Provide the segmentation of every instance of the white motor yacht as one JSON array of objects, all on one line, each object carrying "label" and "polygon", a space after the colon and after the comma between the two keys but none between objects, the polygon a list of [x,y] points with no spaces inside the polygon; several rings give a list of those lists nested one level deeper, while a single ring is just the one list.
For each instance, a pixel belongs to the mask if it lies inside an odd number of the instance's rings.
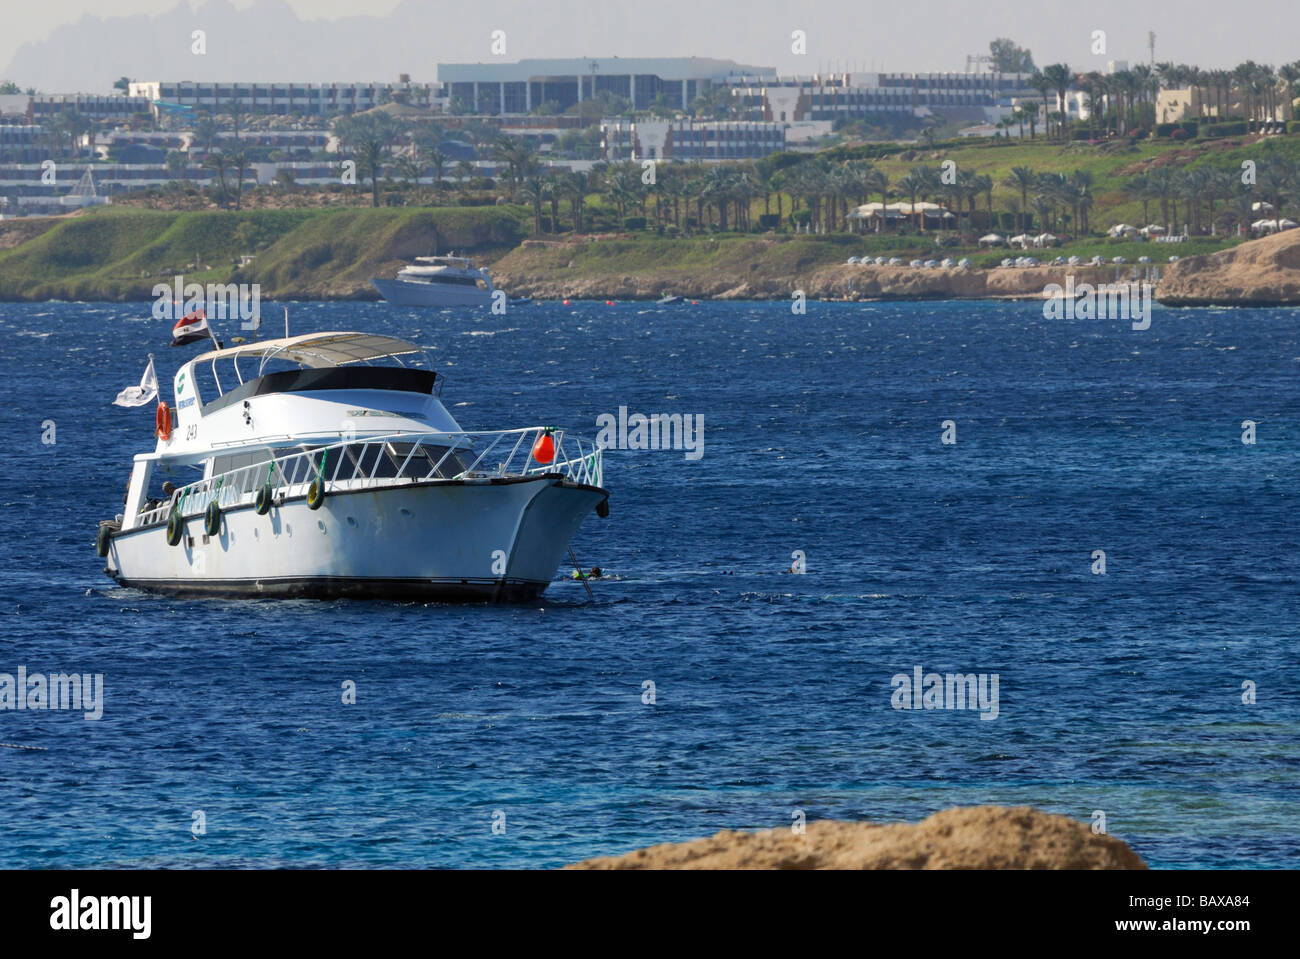
[{"label": "white motor yacht", "polygon": [[487,270],[474,268],[470,259],[453,256],[415,257],[415,264],[403,267],[393,279],[371,278],[370,282],[388,302],[398,305],[447,307],[456,306],[491,305],[494,289]]},{"label": "white motor yacht", "polygon": [[109,575],[123,586],[180,594],[293,597],[354,597],[513,601],[534,599],[548,587],[588,512],[609,515],[601,448],[542,426],[480,433],[463,431],[440,401],[441,381],[423,349],[401,339],[356,332],[321,332],[211,350],[184,364],[174,376],[174,404],[158,404],[156,448],[135,456],[122,515],[101,525],[96,545]]}]

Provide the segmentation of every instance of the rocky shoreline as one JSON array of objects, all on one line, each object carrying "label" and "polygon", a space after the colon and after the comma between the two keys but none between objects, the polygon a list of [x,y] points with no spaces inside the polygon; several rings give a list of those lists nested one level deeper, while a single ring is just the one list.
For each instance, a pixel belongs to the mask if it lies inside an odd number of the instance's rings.
[{"label": "rocky shoreline", "polygon": [[1162,277],[1156,291],[1158,301],[1169,306],[1300,306],[1300,229],[1293,229],[1277,234],[1264,237],[1218,253],[1189,258],[1171,265]]},{"label": "rocky shoreline", "polygon": [[698,299],[723,300],[789,300],[800,290],[807,299],[857,301],[884,300],[997,299],[1043,299],[1045,286],[1052,283],[1064,285],[1067,275],[1073,275],[1076,283],[1126,283],[1137,276],[1133,267],[1075,267],[1057,266],[1007,269],[917,268],[902,266],[873,266],[841,265],[818,268],[807,274],[752,276],[720,275],[704,280],[684,280],[670,273],[650,272],[569,280],[561,276],[505,271],[494,275],[494,282],[514,295],[528,295],[535,299],[618,300],[654,300],[666,294]]},{"label": "rocky shoreline", "polygon": [[[1041,300],[1049,283],[1064,287],[1068,276],[1076,285],[1125,284],[1147,278],[1150,268],[1137,264],[975,268],[913,268],[909,266],[797,263],[783,270],[757,240],[749,257],[736,257],[712,269],[706,266],[595,271],[584,258],[586,251],[574,244],[527,241],[492,267],[495,283],[513,294],[542,299],[652,300],[666,294],[714,300],[788,300],[799,290],[809,299],[852,301],[966,299]],[[1160,266],[1153,299],[1167,306],[1239,305],[1248,306],[1300,306],[1300,230],[1291,230],[1214,254],[1190,257]]]},{"label": "rocky shoreline", "polygon": [[756,832],[722,831],[710,837],[682,843],[651,846],[621,856],[594,858],[564,868],[588,870],[661,869],[999,869],[1028,870],[1032,869],[1141,870],[1148,867],[1123,840],[1093,832],[1088,824],[1028,807],[955,807],[935,814],[914,825],[816,821],[807,823],[803,834],[787,827]]},{"label": "rocky shoreline", "polygon": [[[509,294],[543,300],[656,300],[666,294],[704,300],[789,300],[799,291],[810,300],[861,301],[968,299],[1041,300],[1048,285],[1114,284],[1146,279],[1154,270],[1140,265],[937,268],[848,264],[843,238],[701,237],[670,239],[621,235],[519,240],[515,221],[496,208],[466,211],[325,211],[306,219],[264,222],[247,214],[249,228],[279,231],[250,267],[211,277],[214,282],[256,282],[263,300],[377,300],[370,276],[390,276],[427,247],[430,231],[490,268],[495,285]],[[81,300],[139,301],[148,299],[156,279],[181,269],[186,255],[205,263],[230,262],[221,245],[232,245],[238,213],[208,224],[204,214],[174,215],[114,210],[107,214],[0,223],[0,301]],[[1153,299],[1168,306],[1300,306],[1300,230],[1291,230],[1219,252],[1161,265]],[[68,249],[93,251],[76,270],[67,265]],[[206,237],[213,250],[191,250],[190,233]]]}]

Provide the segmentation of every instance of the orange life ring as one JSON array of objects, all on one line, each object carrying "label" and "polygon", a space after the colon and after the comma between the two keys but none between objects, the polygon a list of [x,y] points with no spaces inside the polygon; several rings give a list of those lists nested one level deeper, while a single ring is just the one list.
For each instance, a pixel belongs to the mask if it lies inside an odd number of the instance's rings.
[{"label": "orange life ring", "polygon": [[156,436],[160,438],[165,442],[170,441],[172,433],[172,426],[170,409],[165,402],[159,402],[156,413]]}]

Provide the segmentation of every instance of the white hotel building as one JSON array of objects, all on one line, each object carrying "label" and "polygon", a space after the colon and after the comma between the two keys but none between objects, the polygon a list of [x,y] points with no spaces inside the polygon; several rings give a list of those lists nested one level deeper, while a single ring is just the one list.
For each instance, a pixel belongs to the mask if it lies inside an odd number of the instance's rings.
[{"label": "white hotel building", "polygon": [[429,85],[415,84],[405,81],[397,83],[331,83],[327,84],[293,83],[158,81],[131,82],[129,96],[216,113],[233,101],[247,112],[286,115],[298,112],[305,115],[322,116],[365,111],[393,99],[403,99],[412,106],[429,107],[434,92]]}]

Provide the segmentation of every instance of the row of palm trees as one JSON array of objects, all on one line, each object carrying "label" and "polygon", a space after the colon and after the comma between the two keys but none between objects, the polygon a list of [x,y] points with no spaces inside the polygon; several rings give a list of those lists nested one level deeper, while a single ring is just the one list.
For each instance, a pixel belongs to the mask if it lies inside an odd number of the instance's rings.
[{"label": "row of palm trees", "polygon": [[[1156,105],[1160,90],[1191,88],[1196,89],[1196,116],[1200,121],[1211,117],[1225,118],[1233,111],[1234,101],[1240,101],[1244,109],[1244,117],[1253,129],[1278,116],[1289,118],[1300,78],[1300,60],[1277,67],[1246,61],[1231,69],[1204,70],[1193,65],[1164,62],[1152,65],[1139,63],[1128,69],[1109,74],[1094,71],[1076,74],[1072,79],[1073,86],[1086,94],[1090,105],[1089,131],[1095,137],[1098,132],[1124,134],[1140,129],[1150,132],[1157,121]],[[1041,91],[1045,88],[1037,76],[1032,85]]]},{"label": "row of palm trees", "polygon": [[[1162,167],[1137,175],[1126,181],[1122,189],[1127,198],[1142,201],[1144,221],[1149,222],[1152,205],[1158,206],[1161,224],[1174,231],[1187,226],[1193,234],[1209,232],[1231,232],[1246,228],[1257,219],[1274,219],[1293,206],[1300,189],[1300,162],[1281,156],[1273,156],[1258,162],[1254,184],[1244,183],[1239,169],[1226,169],[1205,165],[1184,169]],[[1259,202],[1268,203],[1269,207],[1255,207]]]},{"label": "row of palm trees", "polygon": [[[539,167],[535,158],[524,158],[507,178],[518,178],[519,188],[511,194],[533,207],[537,232],[543,232],[543,208],[551,206],[550,229],[560,229],[559,202],[568,201],[574,230],[583,230],[583,197],[596,193],[609,203],[622,226],[633,212],[654,220],[655,226],[673,225],[681,229],[684,208],[698,227],[744,232],[752,229],[756,200],[762,199],[765,225],[774,225],[786,219],[785,197],[792,199],[788,214],[818,233],[853,229],[851,210],[876,198],[884,205],[893,197],[906,198],[913,212],[918,203],[941,202],[956,215],[956,229],[968,228],[982,200],[991,223],[995,220],[993,177],[955,168],[948,173],[939,167],[915,166],[892,183],[885,171],[862,159],[836,163],[815,156],[783,169],[768,169],[758,164],[663,164],[657,168],[653,183],[645,183],[645,170],[635,162],[598,167],[586,174]],[[1066,222],[1066,214],[1079,230],[1088,231],[1089,213],[1094,204],[1092,175],[1086,171],[1040,174],[1019,166],[1003,184],[1021,192],[1022,200],[1008,203],[1022,230],[1031,211],[1052,229]],[[914,212],[902,219],[924,231],[927,223],[923,214]],[[874,219],[874,230],[882,233],[889,224],[883,215]]]}]

